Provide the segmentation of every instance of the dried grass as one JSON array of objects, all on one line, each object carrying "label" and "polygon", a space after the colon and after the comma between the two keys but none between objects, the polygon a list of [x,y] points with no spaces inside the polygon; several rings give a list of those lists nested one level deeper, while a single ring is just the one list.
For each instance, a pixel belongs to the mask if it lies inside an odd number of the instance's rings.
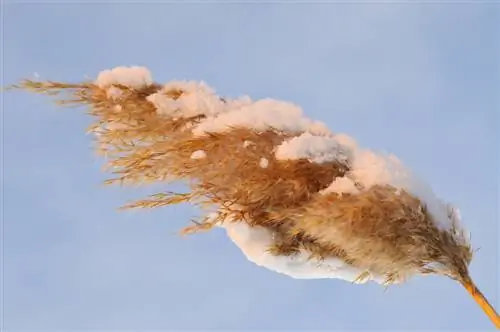
[{"label": "dried grass", "polygon": [[[177,119],[158,115],[155,107],[145,98],[163,88],[156,84],[136,90],[120,85],[115,86],[112,94],[89,81],[79,84],[25,80],[11,87],[51,95],[65,94],[58,104],[65,106],[90,105],[89,113],[97,120],[88,130],[96,134],[97,142],[96,149],[108,158],[107,168],[116,176],[106,184],[168,183],[177,180],[185,180],[190,190],[185,193],[166,192],[153,195],[149,198],[127,204],[124,208],[153,208],[188,202],[203,208],[217,206],[219,210],[183,229],[184,234],[210,230],[216,223],[233,222],[244,222],[251,226],[261,226],[273,231],[274,244],[268,249],[271,254],[291,256],[304,249],[311,253],[311,259],[337,258],[363,271],[356,280],[363,280],[371,275],[384,276],[386,285],[404,281],[415,274],[443,274],[459,281],[488,315],[496,327],[500,329],[500,317],[470,279],[468,269],[473,253],[468,238],[464,235],[452,210],[449,215],[452,227],[447,230],[439,229],[423,202],[408,193],[389,186],[375,186],[355,194],[319,193],[338,177],[342,177],[351,169],[348,162],[313,163],[306,160],[275,160],[274,149],[283,141],[301,133],[287,133],[274,129],[257,131],[246,128],[232,128],[226,132],[194,137],[190,128],[203,120],[204,116]],[[174,99],[179,98],[184,92],[178,89],[164,92]],[[205,151],[205,158],[192,159],[190,155],[199,150]],[[267,167],[261,168],[261,158],[267,158]]]},{"label": "dried grass", "polygon": [[[349,163],[333,162],[318,164],[303,160],[276,160],[273,149],[283,141],[301,133],[287,133],[272,129],[261,132],[243,128],[234,128],[222,133],[194,136],[189,128],[203,120],[203,116],[175,119],[158,115],[153,105],[146,100],[147,96],[160,90],[157,84],[136,91],[119,85],[120,97],[116,98],[92,83],[71,84],[25,80],[12,87],[52,95],[66,93],[59,104],[69,106],[90,105],[89,114],[96,118],[96,122],[89,130],[96,133],[98,150],[108,157],[108,169],[116,176],[106,182],[124,184],[168,182],[175,180],[184,180],[191,190],[186,193],[160,193],[149,198],[128,204],[123,208],[152,208],[187,202],[204,208],[215,205],[220,207],[215,218],[205,218],[184,229],[184,233],[208,230],[218,222],[227,222],[228,216],[251,225],[262,226],[274,231],[276,242],[268,251],[276,255],[293,255],[303,248],[310,250],[312,258],[321,259],[335,257],[363,270],[386,277],[387,283],[403,281],[415,273],[441,273],[460,280],[468,277],[467,267],[472,257],[471,247],[457,225],[449,231],[438,229],[421,201],[407,193],[388,186],[377,186],[356,195],[318,194],[336,178],[344,176],[349,170]],[[206,151],[206,158],[191,160],[191,155],[198,150]],[[167,92],[174,99],[182,95],[183,91],[176,90]],[[265,169],[258,164],[264,157],[270,162]]]}]

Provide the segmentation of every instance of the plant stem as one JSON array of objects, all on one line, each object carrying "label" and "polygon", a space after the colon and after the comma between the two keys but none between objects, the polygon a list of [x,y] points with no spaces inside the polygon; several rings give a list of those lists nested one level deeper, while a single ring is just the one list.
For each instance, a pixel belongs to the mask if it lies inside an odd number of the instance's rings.
[{"label": "plant stem", "polygon": [[496,328],[500,330],[500,317],[493,307],[486,298],[481,292],[470,278],[464,278],[466,279],[459,281],[482,309],[494,324]]}]

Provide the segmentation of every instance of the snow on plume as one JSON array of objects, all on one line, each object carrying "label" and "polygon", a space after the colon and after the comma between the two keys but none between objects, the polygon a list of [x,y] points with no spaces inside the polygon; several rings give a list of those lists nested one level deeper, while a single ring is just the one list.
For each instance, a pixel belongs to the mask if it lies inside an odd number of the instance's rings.
[{"label": "snow on plume", "polygon": [[98,75],[95,84],[104,89],[112,86],[113,85],[123,85],[134,89],[138,89],[149,86],[153,83],[152,77],[150,72],[147,68],[138,66],[133,66],[131,67],[118,67],[102,71]]},{"label": "snow on plume", "polygon": [[347,160],[348,149],[345,149],[334,137],[328,136],[315,136],[308,132],[296,137],[289,139],[278,146],[275,153],[276,159],[281,160],[307,159],[312,162],[319,163],[323,163],[336,160],[343,161]]},{"label": "snow on plume", "polygon": [[190,158],[194,160],[201,159],[207,158],[206,157],[206,152],[202,150],[198,150],[192,153]]},{"label": "snow on plume", "polygon": [[291,103],[287,102],[270,99],[263,99],[255,102],[246,104],[236,109],[230,110],[213,117],[208,118],[193,129],[194,135],[201,135],[211,132],[224,132],[230,130],[235,127],[241,127],[250,128],[257,131],[263,131],[273,129],[288,132],[300,132],[309,131],[321,134],[327,133],[328,129],[322,124],[318,122],[314,122],[302,116],[302,110],[297,106]]},{"label": "snow on plume", "polygon": [[372,276],[362,280],[355,280],[361,275],[363,271],[346,264],[342,260],[334,258],[329,258],[322,260],[309,259],[311,253],[304,249],[294,256],[277,256],[273,255],[268,252],[269,247],[274,243],[272,232],[260,226],[251,227],[243,221],[236,221],[226,220],[218,225],[226,230],[227,235],[240,249],[247,259],[257,265],[282,274],[298,279],[322,279],[329,278],[342,279],[350,282],[361,283],[365,283],[371,280],[382,284],[384,280],[380,277]]},{"label": "snow on plume", "polygon": [[334,138],[339,144],[352,151],[358,148],[358,146],[357,142],[353,138],[346,134],[341,133],[337,133],[333,135]]},{"label": "snow on plume", "polygon": [[390,185],[396,188],[405,190],[419,199],[426,205],[429,212],[434,218],[437,226],[443,229],[449,229],[452,224],[448,216],[448,209],[446,204],[439,199],[428,185],[414,174],[396,157],[392,155],[384,156],[365,149],[357,149],[355,152],[350,173],[350,177],[366,189],[376,185]]},{"label": "snow on plume", "polygon": [[332,192],[340,194],[358,194],[360,190],[356,187],[356,183],[350,178],[346,176],[342,177],[340,177],[335,179],[328,187],[320,192],[320,193],[324,195],[325,194],[332,193]]},{"label": "snow on plume", "polygon": [[[358,147],[357,142],[346,134],[332,134],[323,123],[310,120],[303,116],[301,108],[289,102],[270,99],[253,101],[248,97],[222,100],[215,91],[203,82],[183,81],[174,81],[167,84],[158,92],[146,98],[155,105],[159,114],[172,117],[191,117],[205,114],[205,119],[191,129],[194,135],[202,135],[208,132],[224,132],[236,127],[244,127],[259,131],[265,131],[270,129],[299,134],[299,136],[286,141],[276,148],[275,155],[277,160],[306,158],[311,162],[322,163],[335,160],[347,161],[351,169],[344,179],[332,179],[332,184],[322,192],[355,193],[359,190],[366,190],[375,185],[390,185],[398,189],[405,190],[417,197],[425,204],[439,226],[449,228],[451,224],[447,205],[435,196],[431,188],[421,181],[395,157],[376,154],[369,150]],[[95,82],[99,87],[108,89],[108,98],[120,98],[120,92],[113,85],[122,85],[137,89],[153,84],[151,74],[147,68],[134,66],[136,67],[119,67],[101,72]],[[175,101],[165,93],[173,90],[179,90],[183,92]],[[260,167],[268,167],[268,162],[261,160]],[[198,159],[202,154],[197,151],[192,155]],[[243,146],[248,147],[250,143],[245,142]]]},{"label": "snow on plume", "polygon": [[452,224],[448,216],[449,212],[447,205],[438,198],[429,186],[409,170],[396,156],[377,154],[367,149],[360,148],[354,139],[344,134],[333,134],[326,136],[318,136],[307,132],[288,140],[279,145],[275,152],[276,159],[280,160],[293,159],[307,159],[311,162],[320,163],[336,160],[345,161],[351,169],[344,177],[333,179],[331,185],[319,193],[321,194],[336,193],[342,194],[346,193],[356,194],[363,190],[367,190],[376,185],[389,185],[401,190],[405,190],[419,199],[426,205],[429,212],[434,218],[437,226],[443,229],[449,229]]},{"label": "snow on plume", "polygon": [[264,158],[261,158],[259,164],[260,167],[263,168],[267,168],[269,164],[269,163],[268,159]]},{"label": "snow on plume", "polygon": [[355,194],[362,190],[367,190],[376,185],[389,185],[401,190],[405,190],[419,199],[426,205],[429,212],[434,218],[437,226],[443,229],[450,229],[451,223],[448,214],[448,208],[433,192],[427,184],[416,177],[396,156],[377,154],[367,149],[360,148],[354,139],[344,134],[339,134],[324,136],[318,136],[306,131],[305,133],[284,142],[276,148],[275,155],[277,160],[296,159],[307,159],[311,162],[322,163],[336,160],[348,163],[351,170],[343,177],[334,179],[330,186],[323,190],[320,194],[335,193],[342,194],[346,193]]},{"label": "snow on plume", "polygon": [[[216,95],[215,91],[203,82],[187,81],[173,81],[164,85],[160,91],[147,97],[147,100],[154,104],[159,114],[175,118],[179,118],[183,117],[187,118],[202,115],[212,116],[224,111],[226,107],[223,101]],[[168,91],[183,91],[182,95],[175,100],[166,94]]]}]

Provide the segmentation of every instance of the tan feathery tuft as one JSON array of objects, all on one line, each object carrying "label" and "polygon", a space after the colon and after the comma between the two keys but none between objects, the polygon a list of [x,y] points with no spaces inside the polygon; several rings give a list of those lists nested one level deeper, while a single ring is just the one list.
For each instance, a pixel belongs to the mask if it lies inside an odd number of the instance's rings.
[{"label": "tan feathery tuft", "polygon": [[[356,280],[361,282],[372,275],[381,276],[386,284],[402,282],[416,274],[438,274],[445,275],[460,282],[473,297],[499,329],[500,317],[473,283],[468,270],[473,251],[451,208],[449,212],[450,229],[440,229],[425,203],[407,191],[388,185],[376,185],[361,189],[359,193],[322,192],[336,179],[345,177],[353,169],[349,158],[319,163],[306,159],[280,160],[275,157],[276,146],[303,133],[269,127],[264,131],[236,125],[224,131],[195,135],[191,129],[206,120],[207,116],[202,113],[188,117],[171,117],[159,114],[154,104],[146,99],[153,94],[162,93],[175,101],[186,92],[178,88],[165,91],[162,85],[153,83],[139,88],[118,84],[113,85],[114,93],[92,81],[78,84],[24,80],[10,88],[51,95],[63,95],[58,104],[66,106],[90,105],[89,114],[97,120],[88,130],[96,134],[96,150],[108,158],[107,168],[115,177],[105,183],[136,184],[184,180],[190,190],[185,193],[168,192],[155,194],[149,198],[127,204],[124,208],[155,208],[181,203],[189,203],[205,209],[215,206],[218,210],[187,227],[181,232],[185,234],[208,230],[225,223],[244,223],[250,227],[261,227],[273,233],[273,242],[267,250],[272,255],[293,257],[303,251],[310,253],[310,259],[319,261],[334,258],[361,271]],[[203,158],[191,158],[196,151],[204,151]],[[261,165],[262,157],[266,160],[266,168]],[[221,103],[227,103],[226,99],[220,98]]]}]

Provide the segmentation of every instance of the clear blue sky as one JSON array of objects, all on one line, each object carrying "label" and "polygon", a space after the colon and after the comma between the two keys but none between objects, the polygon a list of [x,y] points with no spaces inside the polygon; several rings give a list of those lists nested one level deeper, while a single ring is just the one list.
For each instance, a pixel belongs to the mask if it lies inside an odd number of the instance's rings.
[{"label": "clear blue sky", "polygon": [[[248,94],[254,98],[272,97],[298,103],[309,117],[326,122],[332,130],[350,134],[365,146],[394,153],[430,183],[439,195],[459,205],[467,228],[472,232],[473,245],[481,247],[471,267],[474,279],[497,308],[499,303],[498,152],[500,5],[470,4],[287,4],[116,4],[78,3],[52,4],[22,4],[11,1],[4,5],[4,84],[9,84],[37,72],[42,78],[78,82],[86,75],[93,77],[101,70],[121,65],[143,65],[150,68],[157,82],[179,79],[204,80],[224,96]],[[377,285],[353,285],[340,280],[295,280],[256,266],[247,261],[221,230],[182,239],[175,234],[197,211],[186,205],[153,211],[117,212],[116,208],[131,199],[140,198],[161,188],[102,187],[101,160],[91,151],[91,139],[83,133],[91,119],[79,110],[60,110],[46,97],[14,92],[3,94],[3,172],[3,271],[5,329],[29,329],[60,330],[92,329],[234,329],[295,330],[492,329],[491,324],[459,285],[443,277],[414,278],[407,284],[386,290]]]}]

